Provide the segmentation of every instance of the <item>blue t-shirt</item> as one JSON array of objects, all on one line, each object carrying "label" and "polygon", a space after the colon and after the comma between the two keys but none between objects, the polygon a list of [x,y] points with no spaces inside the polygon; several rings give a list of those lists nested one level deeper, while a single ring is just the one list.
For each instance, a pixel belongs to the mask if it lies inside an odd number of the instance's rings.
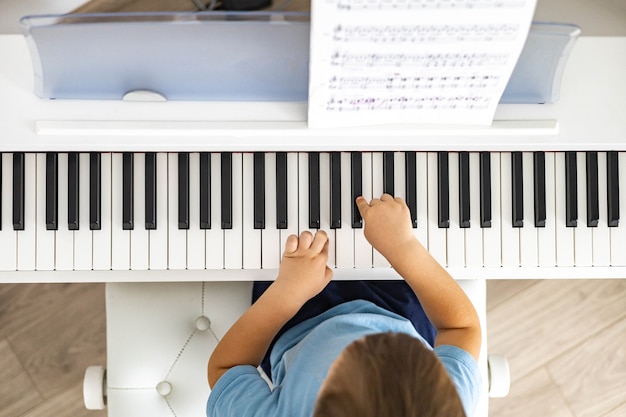
[{"label": "blue t-shirt", "polygon": [[[347,345],[367,335],[386,332],[399,332],[408,334],[421,340],[430,347],[417,332],[409,320],[379,307],[367,301],[355,300],[337,306],[286,331],[276,342],[270,356],[273,380],[275,388],[271,390],[256,368],[249,365],[235,366],[222,375],[211,391],[207,405],[207,417],[269,417],[273,416],[288,417],[312,417],[318,392],[330,366]],[[467,352],[457,347],[445,345],[434,349],[456,386],[467,416],[472,416],[478,402],[481,388],[481,376],[475,359]]]}]

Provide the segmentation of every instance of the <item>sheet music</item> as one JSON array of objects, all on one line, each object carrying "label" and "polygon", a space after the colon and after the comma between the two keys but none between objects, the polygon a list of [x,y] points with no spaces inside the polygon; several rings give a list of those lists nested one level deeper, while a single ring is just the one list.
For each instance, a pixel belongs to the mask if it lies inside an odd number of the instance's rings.
[{"label": "sheet music", "polygon": [[487,125],[491,123],[498,103],[523,48],[534,12],[536,0],[312,0],[309,96],[309,127],[334,127],[397,123],[453,124]]}]

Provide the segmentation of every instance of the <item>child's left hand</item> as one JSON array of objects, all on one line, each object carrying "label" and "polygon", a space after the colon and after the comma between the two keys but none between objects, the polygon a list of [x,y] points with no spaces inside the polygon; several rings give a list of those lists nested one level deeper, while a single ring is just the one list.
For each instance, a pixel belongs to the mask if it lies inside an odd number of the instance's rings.
[{"label": "child's left hand", "polygon": [[328,238],[326,232],[320,230],[314,236],[308,231],[301,233],[300,237],[291,234],[287,239],[278,277],[275,284],[280,287],[285,299],[295,301],[303,305],[307,301],[322,291],[332,278],[334,272],[327,266],[328,256]]}]

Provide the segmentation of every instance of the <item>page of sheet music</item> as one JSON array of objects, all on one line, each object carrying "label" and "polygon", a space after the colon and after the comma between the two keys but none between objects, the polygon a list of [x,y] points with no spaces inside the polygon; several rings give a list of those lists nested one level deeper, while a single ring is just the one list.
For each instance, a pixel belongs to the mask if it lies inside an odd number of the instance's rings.
[{"label": "page of sheet music", "polygon": [[537,0],[312,0],[308,127],[334,127],[397,123],[489,125],[492,120],[499,100],[511,75],[525,42]]}]

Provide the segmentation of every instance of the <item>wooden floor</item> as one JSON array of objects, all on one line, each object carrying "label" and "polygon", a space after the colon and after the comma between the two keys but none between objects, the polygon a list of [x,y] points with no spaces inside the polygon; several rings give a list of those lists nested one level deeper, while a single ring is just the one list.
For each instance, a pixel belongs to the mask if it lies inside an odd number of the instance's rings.
[{"label": "wooden floor", "polygon": [[[621,417],[626,415],[626,280],[546,281],[493,281],[488,283],[488,343],[490,353],[504,353],[509,359],[513,381],[510,395],[503,399],[491,399],[489,415],[502,417],[533,416],[568,417]],[[91,412],[83,409],[81,388],[84,369],[90,365],[105,365],[105,337],[104,284],[20,284],[0,284],[0,382],[0,417],[53,417],[105,416],[106,412]]]}]

